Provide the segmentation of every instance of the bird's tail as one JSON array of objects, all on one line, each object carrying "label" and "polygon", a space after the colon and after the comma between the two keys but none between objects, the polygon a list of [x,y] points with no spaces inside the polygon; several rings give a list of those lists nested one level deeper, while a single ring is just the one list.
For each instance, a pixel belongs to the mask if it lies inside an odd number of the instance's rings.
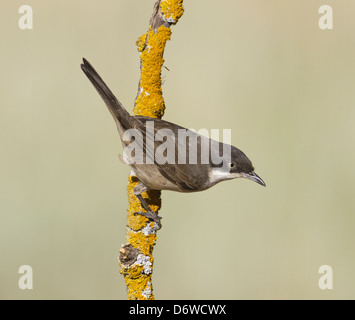
[{"label": "bird's tail", "polygon": [[90,63],[83,57],[83,63],[81,64],[81,68],[93,85],[104,101],[113,117],[118,127],[120,135],[122,133],[120,129],[126,130],[132,127],[135,120],[127,111],[114,95]]}]

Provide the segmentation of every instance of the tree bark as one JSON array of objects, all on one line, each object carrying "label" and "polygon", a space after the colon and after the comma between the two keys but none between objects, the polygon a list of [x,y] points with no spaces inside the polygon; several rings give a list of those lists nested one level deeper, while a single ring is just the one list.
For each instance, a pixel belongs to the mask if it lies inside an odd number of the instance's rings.
[{"label": "tree bark", "polygon": [[[138,89],[138,93],[135,101],[134,114],[137,115],[159,118],[163,116],[165,108],[165,104],[162,93],[161,69],[164,62],[163,56],[166,43],[171,38],[171,25],[176,24],[184,12],[183,5],[183,0],[159,0],[155,3],[148,31],[138,39],[137,44],[138,51],[140,52],[140,62],[141,74]],[[133,189],[138,184],[138,180],[135,176],[130,175],[127,189],[128,193],[129,207],[127,221],[127,244],[120,249],[120,254],[119,259],[121,270],[126,282],[128,295],[128,299],[133,300],[154,300],[152,280],[153,264],[154,260],[152,255],[155,244],[157,240],[157,226],[146,218],[140,215],[134,215],[135,212],[144,211],[139,201],[133,193]],[[160,191],[149,191],[142,194],[153,211],[157,212],[161,207]]]}]

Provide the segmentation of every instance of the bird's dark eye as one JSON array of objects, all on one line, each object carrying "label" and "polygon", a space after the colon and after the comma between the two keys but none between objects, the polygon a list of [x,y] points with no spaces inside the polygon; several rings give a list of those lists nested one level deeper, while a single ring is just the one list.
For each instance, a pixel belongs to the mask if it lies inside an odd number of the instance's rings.
[{"label": "bird's dark eye", "polygon": [[232,168],[236,167],[235,166],[235,164],[236,163],[233,162],[229,163],[229,167]]}]

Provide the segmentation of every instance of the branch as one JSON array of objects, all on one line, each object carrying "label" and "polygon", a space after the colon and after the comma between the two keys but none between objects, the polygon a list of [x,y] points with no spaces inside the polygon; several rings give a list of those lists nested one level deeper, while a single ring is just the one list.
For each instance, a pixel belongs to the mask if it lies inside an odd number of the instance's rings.
[{"label": "branch", "polygon": [[[153,14],[151,18],[148,32],[143,35],[138,39],[137,44],[138,50],[141,54],[140,59],[141,73],[137,96],[135,101],[134,114],[137,115],[159,118],[163,116],[165,108],[161,85],[161,69],[164,62],[163,55],[166,43],[171,38],[171,25],[176,24],[183,13],[183,0],[159,0],[154,4]],[[153,300],[154,298],[152,285],[153,259],[152,253],[157,239],[157,228],[154,223],[140,215],[134,215],[135,212],[144,211],[138,199],[134,196],[133,191],[134,187],[139,183],[137,178],[131,175],[129,178],[129,183],[127,188],[129,204],[127,223],[127,244],[120,249],[120,255],[119,259],[121,268],[121,272],[124,276],[126,282],[129,300]],[[161,205],[160,191],[151,190],[142,194],[145,199],[155,213],[160,209]]]}]

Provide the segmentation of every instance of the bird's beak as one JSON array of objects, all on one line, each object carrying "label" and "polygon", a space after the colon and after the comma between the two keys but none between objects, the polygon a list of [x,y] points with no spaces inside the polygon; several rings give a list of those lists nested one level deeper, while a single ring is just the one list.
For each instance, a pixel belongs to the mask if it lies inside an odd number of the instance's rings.
[{"label": "bird's beak", "polygon": [[266,185],[264,181],[254,172],[253,172],[249,174],[245,174],[244,177],[245,178],[246,178],[255,182],[265,187],[266,187]]}]

